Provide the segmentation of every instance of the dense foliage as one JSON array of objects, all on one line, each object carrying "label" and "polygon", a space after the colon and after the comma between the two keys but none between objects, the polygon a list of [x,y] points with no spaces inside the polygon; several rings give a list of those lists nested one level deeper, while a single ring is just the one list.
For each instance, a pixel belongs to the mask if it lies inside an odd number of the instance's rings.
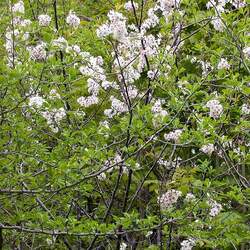
[{"label": "dense foliage", "polygon": [[0,2],[1,16],[1,32],[0,145],[0,249],[236,249],[249,249],[250,233],[249,223],[250,189],[249,153],[250,139],[250,11],[247,2],[240,0],[128,0],[35,0],[13,1],[4,0]]}]

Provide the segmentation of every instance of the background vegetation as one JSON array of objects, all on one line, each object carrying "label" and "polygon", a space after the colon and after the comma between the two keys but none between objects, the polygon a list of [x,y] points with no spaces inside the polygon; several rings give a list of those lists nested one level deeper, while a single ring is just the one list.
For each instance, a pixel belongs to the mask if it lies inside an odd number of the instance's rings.
[{"label": "background vegetation", "polygon": [[[243,1],[133,0],[124,8],[125,0],[37,0],[13,1],[1,0],[0,5],[1,14],[0,109],[0,249],[193,249],[249,249],[250,232],[249,225],[250,185],[249,181],[250,81],[249,71],[250,49],[250,38],[249,5]],[[48,25],[41,25],[38,16],[47,14],[51,19]],[[107,22],[110,26],[106,36],[96,32],[104,29],[102,25]],[[58,42],[59,37],[66,39]]]}]

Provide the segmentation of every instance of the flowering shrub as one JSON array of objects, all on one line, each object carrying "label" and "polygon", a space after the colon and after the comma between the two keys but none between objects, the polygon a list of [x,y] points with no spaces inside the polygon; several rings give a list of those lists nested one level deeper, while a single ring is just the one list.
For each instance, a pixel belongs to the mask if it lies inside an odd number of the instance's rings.
[{"label": "flowering shrub", "polygon": [[8,1],[8,7],[0,3],[2,14],[1,62],[0,141],[1,172],[0,179],[1,209],[0,216],[0,246],[6,249],[223,249],[249,249],[249,198],[250,194],[249,167],[250,128],[249,7],[245,0],[203,0],[199,1],[177,0],[152,0],[108,1],[101,7],[99,1],[56,1],[26,1]]}]

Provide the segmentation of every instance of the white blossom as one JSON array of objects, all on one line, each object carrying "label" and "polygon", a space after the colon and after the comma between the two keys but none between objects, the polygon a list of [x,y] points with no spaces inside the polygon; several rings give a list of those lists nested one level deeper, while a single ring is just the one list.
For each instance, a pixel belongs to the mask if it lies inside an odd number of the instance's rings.
[{"label": "white blossom", "polygon": [[209,0],[207,4],[206,5],[208,9],[211,8],[216,8],[216,10],[220,13],[225,12],[226,5],[227,3],[231,3],[236,9],[241,8],[246,6],[246,2],[243,0],[215,0],[217,1],[213,0]]},{"label": "white blossom", "polygon": [[52,40],[52,45],[61,49],[66,49],[68,47],[68,43],[66,39],[64,37],[60,37],[57,39]]},{"label": "white blossom", "polygon": [[233,0],[232,3],[233,6],[238,9],[238,8],[242,8],[246,6],[248,4],[244,1],[246,0]]},{"label": "white blossom", "polygon": [[105,180],[106,179],[106,175],[105,172],[103,172],[96,177],[100,180]]},{"label": "white blossom", "polygon": [[175,130],[171,132],[167,133],[169,134],[164,134],[164,137],[166,141],[173,141],[177,143],[178,142],[181,135],[183,131],[182,129],[179,129]]},{"label": "white blossom", "polygon": [[50,93],[49,94],[49,98],[52,99],[60,99],[61,98],[59,93],[58,93],[56,89],[51,89]]},{"label": "white blossom", "polygon": [[211,22],[215,30],[219,31],[220,32],[224,31],[224,25],[222,21],[219,17],[215,17]]},{"label": "white blossom", "polygon": [[155,13],[153,8],[150,8],[147,13],[147,17],[148,16],[143,22],[141,26],[141,32],[144,34],[146,31],[147,30],[154,27],[158,24],[159,24],[159,19]]},{"label": "white blossom", "polygon": [[194,200],[196,199],[194,195],[195,194],[189,193],[187,193],[185,199],[185,201],[190,202],[196,201]]},{"label": "white blossom", "polygon": [[114,113],[120,114],[128,111],[128,107],[127,107],[126,103],[123,102],[112,96],[110,97],[111,103],[111,108],[116,112]]},{"label": "white blossom", "polygon": [[138,3],[137,3],[133,1],[133,3],[132,5],[132,1],[129,1],[124,4],[124,8],[129,11],[133,11],[133,9],[137,10],[138,8]]},{"label": "white blossom", "polygon": [[50,16],[46,14],[43,14],[38,16],[39,25],[44,27],[49,26],[51,21],[51,17]]},{"label": "white blossom", "polygon": [[19,13],[24,14],[25,10],[24,3],[23,1],[20,1],[18,2],[12,6],[12,9],[13,13]]},{"label": "white blossom", "polygon": [[144,236],[147,238],[154,233],[152,232],[154,231],[148,231],[146,235]]},{"label": "white blossom", "polygon": [[98,28],[96,32],[98,37],[101,38],[105,37],[111,34],[112,32],[110,26],[108,24],[104,24],[102,25]]},{"label": "white blossom", "polygon": [[80,105],[80,106],[89,107],[92,105],[97,104],[99,102],[99,98],[97,96],[93,95],[87,97],[83,97],[83,96],[78,98],[77,101]]},{"label": "white blossom", "polygon": [[96,81],[91,78],[90,77],[87,81],[88,91],[90,94],[97,95],[99,92],[100,86]]},{"label": "white blossom", "polygon": [[158,127],[163,121],[163,118],[167,116],[168,114],[168,112],[162,108],[162,104],[165,102],[159,99],[155,101],[153,106],[152,106],[151,110],[153,114],[153,125],[154,127]]},{"label": "white blossom", "polygon": [[102,121],[100,123],[101,127],[102,126],[106,128],[106,129],[110,129],[109,124],[110,123],[106,120]]},{"label": "white blossom", "polygon": [[37,61],[41,61],[46,59],[46,55],[47,55],[45,48],[46,44],[45,43],[41,43],[34,47],[30,50],[30,56],[31,60]]},{"label": "white blossom", "polygon": [[209,73],[210,73],[210,72],[213,68],[209,62],[205,61],[199,60],[200,65],[201,63],[202,71],[202,75],[205,76]]},{"label": "white blossom", "polygon": [[181,242],[181,249],[179,250],[191,250],[195,245],[195,240],[193,239],[187,239],[189,240],[185,240]]},{"label": "white blossom", "polygon": [[217,202],[214,200],[211,199],[207,202],[208,204],[211,208],[209,214],[211,217],[214,217],[218,215],[222,209],[222,205]]},{"label": "white blossom", "polygon": [[29,106],[32,107],[41,108],[43,104],[45,101],[43,98],[37,95],[30,97],[29,100]]},{"label": "white blossom", "polygon": [[123,102],[112,96],[110,97],[111,103],[111,108],[109,109],[104,110],[104,114],[109,118],[112,118],[113,116],[121,114],[127,112],[128,110],[127,104]]},{"label": "white blossom", "polygon": [[213,144],[205,144],[207,145],[203,145],[200,150],[201,151],[206,154],[211,155],[214,151],[215,149]]},{"label": "white blossom", "polygon": [[108,90],[107,89],[112,87],[113,85],[113,83],[106,80],[105,80],[101,83],[101,87],[102,86],[104,90]]},{"label": "white blossom", "polygon": [[156,116],[160,116],[164,117],[168,115],[167,111],[162,108],[162,104],[163,104],[165,103],[161,100],[159,99],[155,101],[154,104],[151,109],[152,113],[156,115]]},{"label": "white blossom", "polygon": [[112,10],[110,12],[109,10],[108,17],[109,21],[106,23],[100,26],[97,30],[97,36],[101,38],[109,35],[112,34],[114,39],[119,40],[119,41],[125,39],[128,33],[127,31],[126,24],[126,20],[124,16],[120,13]]},{"label": "white blossom", "polygon": [[80,54],[81,50],[80,46],[76,45],[72,45],[72,47],[71,47],[73,51],[77,54]]},{"label": "white blossom", "polygon": [[152,80],[154,80],[159,74],[158,75],[159,71],[157,69],[155,70],[149,70],[147,73],[148,78]]},{"label": "white blossom", "polygon": [[167,168],[171,166],[171,162],[167,161],[168,160],[163,160],[161,157],[158,161],[158,164]]},{"label": "white blossom", "polygon": [[122,242],[120,246],[120,250],[126,250],[127,248],[127,244],[124,242]]},{"label": "white blossom", "polygon": [[249,58],[250,58],[250,47],[245,47],[243,50],[244,55]]},{"label": "white blossom", "polygon": [[58,131],[58,127],[62,119],[66,116],[66,113],[64,109],[65,108],[61,108],[57,109],[55,108],[51,110],[48,110],[41,112],[41,115],[46,119],[49,126],[53,132],[57,133]]},{"label": "white blossom", "polygon": [[84,66],[81,66],[79,69],[82,75],[90,77],[97,82],[104,81],[106,80],[105,72],[103,68],[102,67],[103,61],[102,57],[98,56],[99,57],[94,57],[85,53],[82,53],[81,51],[81,57],[82,55],[87,62],[88,63]]},{"label": "white blossom", "polygon": [[164,11],[168,11],[168,12],[179,5],[181,1],[182,0],[158,0],[158,1],[160,5],[161,10]]},{"label": "white blossom", "polygon": [[105,109],[104,112],[104,116],[105,114],[108,118],[112,118],[116,113],[113,109]]},{"label": "white blossom", "polygon": [[138,94],[138,91],[136,87],[131,85],[127,87],[127,90],[129,98],[132,99],[136,98]]},{"label": "white blossom", "polygon": [[221,58],[220,62],[219,62],[217,67],[219,70],[222,69],[229,69],[230,68],[230,64],[228,62],[225,58]]},{"label": "white blossom", "polygon": [[75,28],[77,28],[80,24],[80,18],[76,16],[74,12],[70,11],[70,12],[66,18],[66,23],[71,26]]},{"label": "white blossom", "polygon": [[22,27],[26,27],[30,25],[32,24],[30,23],[32,23],[30,19],[21,19],[20,23],[18,24]]},{"label": "white blossom", "polygon": [[210,109],[210,111],[209,116],[213,118],[217,119],[222,115],[223,111],[223,107],[218,100],[211,100],[207,102],[206,107]]},{"label": "white blossom", "polygon": [[250,106],[246,104],[243,104],[241,109],[241,113],[244,115],[249,115],[250,113]]},{"label": "white blossom", "polygon": [[178,199],[182,194],[182,192],[177,190],[172,189],[170,190],[165,193],[160,197],[158,197],[158,203],[159,203],[161,208],[164,209],[171,207],[172,205],[176,203]]},{"label": "white blossom", "polygon": [[159,8],[163,13],[163,15],[165,18],[166,22],[168,22],[169,18],[169,17],[172,13],[174,9],[179,7],[181,0],[158,0]]}]

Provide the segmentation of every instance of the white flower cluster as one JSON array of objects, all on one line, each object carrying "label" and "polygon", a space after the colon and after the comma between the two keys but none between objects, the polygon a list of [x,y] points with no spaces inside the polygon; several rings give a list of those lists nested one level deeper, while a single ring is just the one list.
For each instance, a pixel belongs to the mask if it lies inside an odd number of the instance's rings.
[{"label": "white flower cluster", "polygon": [[130,99],[133,99],[137,97],[138,95],[139,97],[138,90],[135,86],[131,85],[132,86],[128,86],[127,89],[127,94]]},{"label": "white flower cluster", "polygon": [[243,50],[244,55],[248,58],[250,59],[250,47],[245,47]]},{"label": "white flower cluster", "polygon": [[[97,33],[98,37],[105,37],[109,35],[112,35],[114,39],[118,40],[120,42],[117,47],[116,52],[117,53],[113,52],[112,55],[115,59],[114,64],[114,69],[118,76],[118,80],[131,84],[140,77],[140,74],[146,66],[146,56],[148,57],[148,61],[151,57],[155,57],[159,52],[158,50],[161,39],[157,38],[152,35],[146,35],[146,30],[152,27],[158,23],[157,15],[153,15],[153,19],[149,16],[146,20],[147,24],[142,22],[142,27],[140,32],[134,24],[126,26],[126,18],[120,13],[112,10],[108,14],[108,21],[97,29]],[[123,69],[123,75],[120,74],[121,68]],[[153,14],[153,10],[147,14]],[[132,31],[128,31],[129,28]]]},{"label": "white flower cluster", "polygon": [[163,14],[165,18],[167,22],[169,17],[170,16],[174,9],[179,7],[181,0],[158,0],[159,8],[163,13]]},{"label": "white flower cluster", "polygon": [[102,121],[98,124],[101,124],[99,125],[107,129],[110,129],[109,124],[110,123],[106,120]]},{"label": "white flower cluster", "polygon": [[208,204],[211,208],[210,212],[209,213],[210,216],[213,217],[217,216],[220,212],[222,209],[222,205],[217,202],[214,200],[211,199],[207,202]]},{"label": "white flower cluster", "polygon": [[182,129],[179,129],[175,130],[171,132],[167,133],[169,134],[164,134],[164,137],[166,141],[174,141],[175,143],[179,142],[180,137],[183,131]]},{"label": "white flower cluster", "polygon": [[56,89],[51,89],[50,93],[49,94],[49,99],[53,99],[51,100],[56,99],[60,99],[61,97],[59,93],[58,93]]},{"label": "white flower cluster", "polygon": [[218,119],[221,115],[223,112],[223,107],[220,103],[219,101],[214,99],[215,100],[211,100],[207,102],[206,107],[210,109],[210,114],[209,112],[210,117],[215,118],[213,119]]},{"label": "white flower cluster", "polygon": [[225,58],[221,58],[220,62],[219,62],[217,67],[219,70],[224,69],[230,69],[230,65],[226,59]]},{"label": "white flower cluster", "polygon": [[23,44],[19,42],[22,41],[27,41],[29,37],[29,32],[27,32],[26,27],[28,27],[31,23],[32,22],[28,19],[24,19],[20,16],[17,15],[20,14],[24,14],[25,10],[23,1],[19,1],[19,2],[15,4],[10,7],[12,11],[13,15],[13,18],[11,22],[11,25],[7,28],[5,36],[6,40],[5,44],[5,48],[7,53],[7,61],[8,61],[7,65],[12,68],[16,65],[21,63],[18,59],[17,49],[18,45]]},{"label": "white flower cluster", "polygon": [[182,192],[177,190],[172,189],[170,190],[165,193],[160,197],[158,197],[158,202],[160,205],[161,209],[166,209],[170,207],[177,202],[178,198],[182,195]]},{"label": "white flower cluster", "polygon": [[111,103],[111,109],[106,109],[104,112],[104,113],[108,118],[112,118],[113,116],[127,112],[128,112],[128,108],[127,104],[123,102],[112,96],[110,97]]},{"label": "white flower cluster", "polygon": [[207,9],[214,8],[215,10],[216,15],[212,20],[211,22],[216,30],[220,32],[222,32],[223,31],[225,27],[222,20],[220,19],[222,18],[220,14],[226,12],[230,11],[229,10],[225,10],[226,6],[227,3],[231,3],[232,7],[233,5],[235,9],[241,8],[246,6],[246,4],[244,0],[209,0],[207,4],[206,5]]},{"label": "white flower cluster", "polygon": [[215,149],[213,144],[209,143],[210,144],[203,145],[200,150],[201,151],[206,154],[211,155],[214,151]]},{"label": "white flower cluster", "polygon": [[218,0],[220,1],[214,0],[209,0],[207,4],[206,5],[207,9],[213,8],[217,8],[215,9],[220,13],[226,11],[224,10],[226,3],[229,1],[227,0]]},{"label": "white flower cluster", "polygon": [[7,31],[5,36],[6,36],[5,48],[7,53],[8,66],[12,68],[13,68],[16,63],[17,63],[17,55],[15,49],[16,42],[15,39],[18,34],[19,36],[19,32],[16,28],[13,32],[11,31]]},{"label": "white flower cluster", "polygon": [[68,43],[66,39],[63,37],[59,37],[59,38],[52,40],[52,46],[54,46],[62,50],[66,49],[68,47]]},{"label": "white flower cluster", "polygon": [[195,240],[193,239],[187,239],[189,240],[185,240],[181,242],[181,249],[179,250],[191,250],[195,245]]},{"label": "white flower cluster", "polygon": [[247,6],[247,4],[245,0],[231,0],[232,5],[237,9],[239,8],[243,8],[243,7]]},{"label": "white flower cluster", "polygon": [[244,115],[249,115],[250,113],[250,106],[246,104],[243,104],[241,109],[241,113]]},{"label": "white flower cluster", "polygon": [[245,0],[209,0],[209,1],[206,5],[207,9],[211,8],[215,8],[219,13],[221,13],[225,12],[226,4],[228,3],[232,3],[230,4],[236,8],[236,9],[241,8],[246,6],[246,4]]},{"label": "white flower cluster", "polygon": [[157,127],[162,122],[163,118],[167,116],[168,114],[168,112],[162,108],[162,104],[164,104],[164,101],[159,99],[155,101],[151,109],[151,110],[153,114],[153,123],[154,127]]},{"label": "white flower cluster", "polygon": [[104,80],[101,85],[103,86],[101,87],[105,90],[109,89],[110,88],[114,88],[112,89],[119,90],[120,89],[119,85],[115,82],[111,82],[106,80]]},{"label": "white flower cluster", "polygon": [[164,104],[164,101],[163,101],[159,99],[155,101],[154,104],[151,109],[152,113],[158,116],[159,115],[164,117],[164,116],[168,115],[167,111],[166,111],[162,108],[162,104]]},{"label": "white flower cluster", "polygon": [[127,248],[127,244],[124,242],[122,242],[120,246],[120,249],[118,250],[126,250]]},{"label": "white flower cluster", "polygon": [[32,23],[30,19],[24,19],[19,16],[15,16],[17,17],[14,17],[12,21],[14,27],[15,26],[24,27],[28,27]]},{"label": "white flower cluster", "polygon": [[221,19],[222,18],[216,17],[214,17],[211,22],[213,26],[216,31],[223,32],[224,30],[224,25]]},{"label": "white flower cluster", "polygon": [[132,1],[128,1],[128,2],[124,4],[124,8],[129,11],[133,11],[134,9],[137,10],[139,6],[137,5],[139,4],[133,1],[133,3],[132,5]]},{"label": "white flower cluster", "polygon": [[82,52],[78,54],[85,60],[83,61],[87,64],[85,66],[81,66],[79,69],[82,75],[89,77],[90,77],[87,81],[88,91],[90,95],[91,96],[85,97],[80,97],[76,100],[81,106],[88,107],[99,102],[98,94],[99,94],[100,87],[103,83],[104,88],[108,88],[112,86],[114,86],[114,84],[109,82],[106,80],[106,76],[103,67],[102,69],[103,61],[103,60],[101,56],[95,57],[91,56],[88,52]]},{"label": "white flower cluster", "polygon": [[210,72],[212,69],[213,71],[213,68],[209,62],[200,60],[198,62],[200,63],[202,70],[202,74],[203,76],[207,76]]},{"label": "white flower cluster", "polygon": [[144,21],[141,26],[142,33],[146,33],[147,30],[154,27],[159,23],[159,19],[157,15],[155,14],[155,10],[157,9],[151,8],[150,8],[147,13],[147,17],[148,16]]},{"label": "white flower cluster", "polygon": [[46,56],[47,54],[45,49],[46,45],[45,43],[40,43],[42,44],[39,44],[34,47],[30,50],[30,59],[36,61],[42,61],[46,59]]},{"label": "white flower cluster", "polygon": [[174,167],[174,168],[178,168],[179,167],[182,160],[180,157],[177,157],[172,160],[170,161],[165,160],[162,158],[161,158],[158,160],[158,164],[165,167],[165,168],[170,169]]},{"label": "white flower cluster", "polygon": [[15,13],[19,13],[24,14],[25,10],[24,3],[23,1],[20,1],[18,2],[12,6],[11,7],[12,12]]},{"label": "white flower cluster", "polygon": [[79,46],[75,44],[70,46],[69,45],[66,49],[66,52],[75,56],[79,55],[81,53],[81,49],[80,46]]},{"label": "white flower cluster", "polygon": [[102,25],[97,29],[97,36],[102,38],[112,34],[114,39],[118,40],[120,41],[124,39],[128,34],[126,26],[126,19],[121,13],[111,10],[110,12],[109,10],[108,17],[109,21]]},{"label": "white flower cluster", "polygon": [[89,53],[85,52],[81,52],[80,54],[86,64],[85,66],[81,66],[79,69],[82,75],[89,77],[90,77],[96,81],[97,82],[105,81],[106,79],[106,77],[104,69],[102,68],[103,62],[103,60],[101,56],[95,57],[91,56]]},{"label": "white flower cluster", "polygon": [[[123,162],[121,155],[118,153],[116,153],[113,159],[110,159],[106,160],[102,169],[102,170],[106,170],[106,171],[102,173],[98,176],[98,179],[102,180],[106,179],[106,175],[105,172],[110,173],[111,172],[115,169],[118,169],[121,165]],[[127,167],[125,166],[124,165],[123,170],[126,172]],[[110,166],[115,165],[112,167]]]},{"label": "white flower cluster", "polygon": [[78,102],[80,106],[87,107],[85,108],[92,106],[90,105],[98,104],[99,100],[99,98],[97,96],[93,95],[86,97],[82,96],[77,99],[77,103]]},{"label": "white flower cluster", "polygon": [[59,124],[64,117],[66,116],[66,112],[65,112],[64,108],[61,108],[57,109],[55,108],[50,111],[49,110],[41,112],[41,115],[46,119],[49,126],[53,132],[57,133],[59,129],[58,128]]},{"label": "white flower cluster", "polygon": [[187,193],[185,199],[186,202],[192,202],[196,200],[195,195],[191,193]]},{"label": "white flower cluster", "polygon": [[33,96],[32,95],[29,99],[29,105],[30,107],[41,108],[42,106],[45,101],[41,96],[37,95]]},{"label": "white flower cluster", "polygon": [[[118,41],[116,49],[112,54],[115,59],[113,65],[113,70],[121,84],[119,84],[122,97],[124,102],[115,99],[111,100],[112,104],[112,107],[104,112],[110,118],[117,114],[127,112],[128,108],[127,105],[129,100],[140,96],[136,87],[132,85],[134,82],[140,78],[141,74],[147,66],[147,61],[157,56],[159,52],[159,46],[162,38],[147,34],[147,30],[155,26],[159,23],[159,19],[155,13],[159,9],[159,5],[157,8],[152,8],[148,10],[146,21],[142,22],[140,32],[136,24],[126,25],[127,20],[121,13],[111,10],[108,14],[108,21],[102,25],[97,30],[97,36],[101,38],[111,36]],[[131,11],[138,9],[138,4],[134,1],[134,8],[131,1],[128,1],[124,6],[125,9]],[[101,86],[105,89],[112,87],[118,90],[118,86],[119,85],[107,82],[102,79]],[[148,72],[148,77],[152,79],[156,77],[158,72],[152,68]],[[126,83],[126,89],[123,87]]]},{"label": "white flower cluster", "polygon": [[70,11],[67,17],[66,18],[66,23],[74,28],[77,28],[80,24],[80,18],[76,16],[74,12]]},{"label": "white flower cluster", "polygon": [[161,157],[158,161],[158,164],[167,168],[171,166],[171,163],[169,161],[165,160],[162,158]]},{"label": "white flower cluster", "polygon": [[43,27],[49,26],[51,21],[51,17],[50,16],[46,14],[43,14],[38,16],[39,25]]},{"label": "white flower cluster", "polygon": [[157,70],[149,70],[147,73],[147,75],[150,80],[154,80],[155,77],[156,79],[157,74]]},{"label": "white flower cluster", "polygon": [[97,95],[99,92],[100,86],[96,81],[91,78],[90,77],[87,81],[88,91],[89,93],[95,96],[97,96]]}]

